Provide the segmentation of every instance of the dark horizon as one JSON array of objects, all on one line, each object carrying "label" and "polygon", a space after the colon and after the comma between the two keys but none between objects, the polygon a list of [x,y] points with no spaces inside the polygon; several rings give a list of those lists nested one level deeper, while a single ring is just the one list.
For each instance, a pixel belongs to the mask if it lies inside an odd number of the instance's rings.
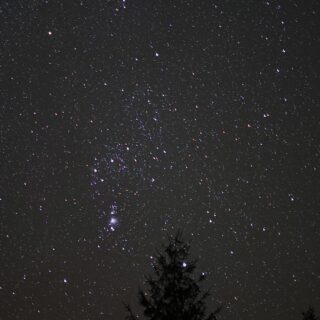
[{"label": "dark horizon", "polygon": [[319,1],[213,1],[71,0],[46,0],[24,1],[0,1],[0,102],[1,139],[0,242],[1,252],[0,285],[0,319],[67,319],[114,320],[123,319],[125,314],[122,301],[133,303],[144,276],[150,273],[154,250],[169,235],[182,228],[186,239],[191,240],[191,255],[199,260],[198,271],[208,274],[208,283],[213,285],[213,307],[222,302],[224,308],[219,319],[300,320],[302,311],[313,305],[318,315],[320,310],[320,277],[319,80]]}]

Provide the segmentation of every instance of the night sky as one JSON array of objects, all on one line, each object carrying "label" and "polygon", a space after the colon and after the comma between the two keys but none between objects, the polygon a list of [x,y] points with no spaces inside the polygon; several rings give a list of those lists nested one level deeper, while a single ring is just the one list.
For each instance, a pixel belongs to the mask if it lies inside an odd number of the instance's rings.
[{"label": "night sky", "polygon": [[191,243],[193,257],[199,258],[198,271],[208,274],[207,283],[212,285],[212,299],[207,302],[211,309],[222,303],[221,319],[233,320],[301,319],[300,312],[312,304],[320,312],[320,165],[319,95],[320,1],[194,0],[73,0],[0,0],[0,7],[0,132],[1,177],[0,202],[0,319],[42,320],[123,319],[125,314],[122,301],[130,302],[137,311],[136,293],[146,274],[151,274],[155,247],[180,228]]}]

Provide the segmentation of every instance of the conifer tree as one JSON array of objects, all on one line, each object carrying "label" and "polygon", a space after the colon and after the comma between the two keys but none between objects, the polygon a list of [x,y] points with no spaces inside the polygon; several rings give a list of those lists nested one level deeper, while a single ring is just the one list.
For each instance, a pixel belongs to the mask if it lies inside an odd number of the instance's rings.
[{"label": "conifer tree", "polygon": [[[210,295],[209,291],[202,291],[200,287],[201,283],[206,277],[202,274],[198,279],[194,279],[193,274],[197,264],[189,259],[189,254],[190,246],[182,240],[182,236],[179,232],[174,238],[169,239],[168,245],[164,247],[164,252],[158,252],[154,264],[154,277],[148,277],[146,281],[149,287],[148,291],[139,290],[139,299],[144,311],[144,315],[146,319],[159,320],[215,320],[221,308],[216,309],[213,313],[207,314],[206,309],[206,300]],[[134,319],[131,309],[127,307],[130,314],[128,319]]]},{"label": "conifer tree", "polygon": [[310,308],[305,312],[302,313],[303,317],[303,320],[320,320],[320,318],[316,317],[314,309],[312,307],[308,307]]}]

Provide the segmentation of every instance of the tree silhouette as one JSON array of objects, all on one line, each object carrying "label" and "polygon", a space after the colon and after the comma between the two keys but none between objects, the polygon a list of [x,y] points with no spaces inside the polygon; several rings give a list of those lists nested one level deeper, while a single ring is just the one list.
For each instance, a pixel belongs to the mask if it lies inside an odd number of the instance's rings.
[{"label": "tree silhouette", "polygon": [[[155,277],[147,277],[146,281],[149,287],[148,293],[140,289],[138,294],[140,303],[144,309],[144,315],[147,319],[158,320],[217,320],[216,315],[221,311],[221,306],[207,316],[205,300],[210,296],[209,290],[201,292],[200,283],[206,278],[202,273],[196,281],[192,276],[197,264],[193,261],[189,260],[189,254],[190,246],[182,240],[182,233],[177,233],[175,237],[170,239],[168,245],[164,247],[164,253],[157,252],[153,269],[154,267]],[[133,313],[130,307],[126,305],[129,320],[138,319]]]},{"label": "tree silhouette", "polygon": [[320,320],[320,318],[316,317],[314,309],[312,307],[308,307],[310,308],[305,312],[302,313],[303,317],[303,320]]}]

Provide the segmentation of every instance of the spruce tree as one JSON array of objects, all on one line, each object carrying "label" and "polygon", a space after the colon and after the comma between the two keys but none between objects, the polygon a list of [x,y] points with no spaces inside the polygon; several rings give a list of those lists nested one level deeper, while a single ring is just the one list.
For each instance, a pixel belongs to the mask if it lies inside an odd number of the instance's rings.
[{"label": "spruce tree", "polygon": [[[202,291],[200,287],[201,283],[205,278],[203,274],[195,280],[193,276],[196,266],[195,261],[190,261],[189,256],[190,246],[182,240],[181,232],[173,238],[169,239],[168,245],[164,247],[164,252],[158,252],[154,264],[154,277],[148,277],[146,281],[149,287],[148,291],[139,290],[139,299],[144,311],[145,318],[155,320],[217,320],[216,316],[220,311],[221,307],[208,315],[206,311],[206,300],[210,295],[209,291]],[[133,319],[131,310],[129,307],[130,315],[130,319]]]},{"label": "spruce tree", "polygon": [[303,317],[303,320],[320,320],[318,317],[316,317],[314,310],[312,307],[308,307],[310,308],[305,312],[302,313]]}]

